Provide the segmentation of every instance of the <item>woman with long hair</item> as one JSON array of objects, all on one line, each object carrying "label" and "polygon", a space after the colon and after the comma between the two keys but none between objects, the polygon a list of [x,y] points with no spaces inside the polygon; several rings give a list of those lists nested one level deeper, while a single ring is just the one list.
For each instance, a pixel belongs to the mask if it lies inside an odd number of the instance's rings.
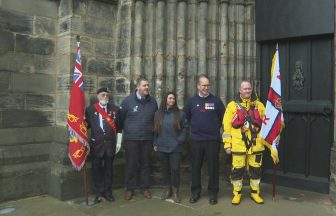
[{"label": "woman with long hair", "polygon": [[163,182],[166,188],[161,198],[163,200],[167,199],[171,197],[176,203],[180,203],[181,200],[179,196],[180,174],[180,166],[182,149],[182,145],[186,138],[188,125],[184,112],[180,110],[177,105],[177,98],[175,92],[168,92],[163,96],[159,110],[155,113],[154,126],[154,150],[158,152],[158,156],[161,164],[162,173],[163,177]]}]

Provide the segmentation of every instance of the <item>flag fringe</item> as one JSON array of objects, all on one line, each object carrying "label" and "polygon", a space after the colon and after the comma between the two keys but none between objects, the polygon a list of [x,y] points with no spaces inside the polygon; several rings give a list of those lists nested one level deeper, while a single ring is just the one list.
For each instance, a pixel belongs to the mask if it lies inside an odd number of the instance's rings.
[{"label": "flag fringe", "polygon": [[271,144],[268,143],[265,139],[261,138],[262,139],[262,143],[270,150],[271,156],[273,160],[274,164],[275,164],[279,163],[279,159],[278,154],[273,148]]},{"label": "flag fringe", "polygon": [[78,166],[76,165],[74,161],[73,161],[71,156],[69,152],[68,155],[68,156],[74,168],[78,171],[80,171],[83,167],[86,161],[88,154],[85,156],[85,158],[82,163]]},{"label": "flag fringe", "polygon": [[68,124],[67,123],[68,130],[75,135],[78,140],[82,143],[83,143],[84,146],[88,148],[88,151],[90,151],[90,146],[87,140],[83,139],[82,136],[81,136]]}]

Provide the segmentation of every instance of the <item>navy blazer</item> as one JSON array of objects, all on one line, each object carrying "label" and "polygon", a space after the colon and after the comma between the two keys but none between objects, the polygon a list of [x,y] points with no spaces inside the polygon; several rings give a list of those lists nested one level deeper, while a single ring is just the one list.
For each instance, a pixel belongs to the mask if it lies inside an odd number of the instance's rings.
[{"label": "navy blazer", "polygon": [[[88,126],[91,130],[90,143],[90,151],[93,157],[103,157],[105,153],[109,157],[114,156],[116,148],[116,134],[108,123],[104,119],[105,123],[104,126],[104,130],[100,127],[99,114],[94,105],[90,105],[92,106],[87,107],[85,112],[85,116]],[[110,117],[115,121],[117,128],[117,132],[119,129],[119,114],[118,107],[112,104],[108,103],[107,108],[107,112]]]}]

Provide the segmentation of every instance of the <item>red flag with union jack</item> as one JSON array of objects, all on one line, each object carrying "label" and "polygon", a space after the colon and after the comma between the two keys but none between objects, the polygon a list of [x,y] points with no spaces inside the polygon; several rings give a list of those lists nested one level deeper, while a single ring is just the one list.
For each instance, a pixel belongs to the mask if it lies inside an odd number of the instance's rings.
[{"label": "red flag with union jack", "polygon": [[81,63],[81,59],[79,41],[77,43],[77,53],[75,63],[72,85],[69,107],[69,111],[67,115],[67,125],[70,134],[69,139],[68,154],[71,161],[75,169],[80,170],[83,166],[85,164],[86,158],[90,151],[89,144],[89,140],[87,134],[87,129],[86,124],[84,119],[85,101],[84,91],[83,86],[83,79]]},{"label": "red flag with union jack", "polygon": [[284,126],[284,121],[282,109],[281,90],[281,81],[279,59],[279,53],[277,49],[272,60],[272,66],[271,73],[272,77],[271,84],[268,94],[265,114],[263,120],[262,127],[260,133],[261,137],[264,141],[264,144],[270,149],[271,153],[274,163],[278,163],[279,161],[277,148],[280,139],[280,135],[281,131]]}]

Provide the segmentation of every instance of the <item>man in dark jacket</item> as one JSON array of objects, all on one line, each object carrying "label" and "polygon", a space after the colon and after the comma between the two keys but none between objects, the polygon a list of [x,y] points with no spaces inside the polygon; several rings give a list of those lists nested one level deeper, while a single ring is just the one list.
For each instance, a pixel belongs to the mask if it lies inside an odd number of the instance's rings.
[{"label": "man in dark jacket", "polygon": [[112,192],[113,164],[116,146],[116,135],[118,128],[118,107],[110,103],[109,102],[109,92],[107,88],[100,88],[97,92],[97,98],[99,102],[90,106],[86,109],[85,116],[88,126],[91,130],[90,147],[92,158],[93,186],[93,190],[96,196],[94,203],[98,203],[105,199],[109,201],[115,201]]},{"label": "man in dark jacket", "polygon": [[209,198],[209,202],[212,206],[217,203],[217,196],[219,189],[219,156],[220,130],[225,109],[224,105],[220,99],[210,93],[210,88],[209,79],[204,75],[199,75],[197,86],[198,92],[197,94],[189,99],[186,104],[186,117],[190,124],[191,130],[192,167],[192,178],[190,203],[196,203],[200,197],[201,189],[201,169],[204,157],[205,156],[207,160],[209,177],[208,188]]},{"label": "man in dark jacket", "polygon": [[123,130],[124,145],[126,153],[126,187],[125,200],[131,200],[134,194],[134,190],[136,187],[137,174],[140,173],[140,187],[145,198],[149,199],[152,197],[149,190],[151,154],[153,147],[153,138],[154,114],[158,108],[156,100],[149,95],[149,83],[147,79],[140,77],[137,81],[137,87],[134,93],[124,99],[121,104],[120,109],[120,113]]}]

